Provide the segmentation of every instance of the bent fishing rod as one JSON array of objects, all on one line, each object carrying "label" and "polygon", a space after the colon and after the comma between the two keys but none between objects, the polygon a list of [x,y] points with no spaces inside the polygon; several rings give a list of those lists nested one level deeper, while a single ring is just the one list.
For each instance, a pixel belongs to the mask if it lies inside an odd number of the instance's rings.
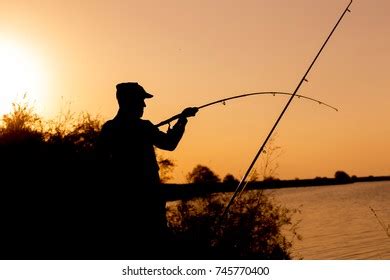
[{"label": "bent fishing rod", "polygon": [[301,79],[293,93],[289,99],[268,135],[255,156],[242,179],[237,187],[225,209],[221,217],[220,218],[220,222],[228,214],[229,209],[238,193],[241,193],[246,185],[245,182],[261,153],[263,152],[264,148],[287,109],[294,98],[297,94],[297,93],[304,81],[308,82],[307,81],[307,76],[326,45],[336,29],[346,13],[350,12],[349,8],[353,1],[351,0],[347,7],[345,9],[335,25],[325,41],[307,70]]},{"label": "bent fishing rod", "polygon": [[[239,95],[229,97],[225,98],[205,104],[198,107],[194,107],[199,110],[213,105],[221,103],[225,105],[225,102],[230,100],[242,98],[251,96],[262,95],[274,95],[272,96],[280,95],[284,95],[291,96],[294,94],[285,92],[278,92],[267,91],[263,92],[258,92]],[[336,111],[338,111],[338,109],[328,104],[313,98],[301,95],[296,95],[297,97],[309,100],[317,103],[321,105],[324,105]],[[169,124],[173,121],[181,117],[182,115],[183,114],[178,114],[174,116],[155,125],[157,127],[164,126],[162,125]]]}]

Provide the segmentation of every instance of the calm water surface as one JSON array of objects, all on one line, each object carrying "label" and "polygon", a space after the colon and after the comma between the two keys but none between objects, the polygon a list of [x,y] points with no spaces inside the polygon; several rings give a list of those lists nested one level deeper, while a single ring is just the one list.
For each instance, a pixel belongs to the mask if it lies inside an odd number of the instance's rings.
[{"label": "calm water surface", "polygon": [[390,236],[390,181],[382,182],[357,183],[345,185],[298,188],[281,189],[270,191],[278,201],[289,208],[299,208],[301,213],[295,215],[295,220],[301,220],[298,227],[298,233],[303,236],[303,240],[294,242],[294,252],[295,258],[314,259],[390,259],[390,238],[369,207],[372,207],[386,227]]}]

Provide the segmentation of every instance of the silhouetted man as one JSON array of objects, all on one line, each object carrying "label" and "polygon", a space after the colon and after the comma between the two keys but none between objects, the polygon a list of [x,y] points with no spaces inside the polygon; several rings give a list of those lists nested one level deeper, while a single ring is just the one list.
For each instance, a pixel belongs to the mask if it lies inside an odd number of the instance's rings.
[{"label": "silhouetted man", "polygon": [[162,132],[149,121],[141,119],[146,106],[145,99],[154,97],[137,83],[129,82],[116,85],[116,96],[119,106],[118,112],[114,119],[107,121],[102,128],[98,144],[100,156],[107,165],[106,174],[109,178],[108,182],[114,189],[110,190],[109,195],[113,202],[110,213],[117,216],[112,220],[117,222],[112,224],[113,230],[120,228],[122,229],[120,236],[132,244],[127,249],[143,254],[149,251],[158,250],[158,243],[166,232],[165,201],[162,197],[160,187],[159,169],[155,154],[154,147],[171,151],[176,148],[183,135],[187,121],[187,117],[194,116],[198,110],[197,108],[186,108],[177,122],[167,133]]}]

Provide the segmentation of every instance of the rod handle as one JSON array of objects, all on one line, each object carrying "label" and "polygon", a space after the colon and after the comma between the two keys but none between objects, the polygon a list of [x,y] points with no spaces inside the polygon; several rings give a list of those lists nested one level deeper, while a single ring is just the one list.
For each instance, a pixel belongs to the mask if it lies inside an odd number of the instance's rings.
[{"label": "rod handle", "polygon": [[168,124],[173,121],[180,118],[182,114],[180,114],[182,113],[178,114],[166,120],[161,122],[154,126],[158,127]]}]

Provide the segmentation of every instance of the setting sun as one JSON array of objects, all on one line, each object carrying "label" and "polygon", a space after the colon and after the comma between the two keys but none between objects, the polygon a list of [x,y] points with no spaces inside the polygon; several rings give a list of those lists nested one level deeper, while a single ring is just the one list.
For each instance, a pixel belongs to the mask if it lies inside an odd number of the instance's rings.
[{"label": "setting sun", "polygon": [[12,103],[16,101],[22,96],[26,94],[27,97],[35,103],[39,103],[44,91],[44,78],[43,80],[44,73],[40,64],[37,58],[25,48],[22,46],[18,46],[16,43],[8,41],[0,41],[0,114],[8,113],[10,111]]}]

